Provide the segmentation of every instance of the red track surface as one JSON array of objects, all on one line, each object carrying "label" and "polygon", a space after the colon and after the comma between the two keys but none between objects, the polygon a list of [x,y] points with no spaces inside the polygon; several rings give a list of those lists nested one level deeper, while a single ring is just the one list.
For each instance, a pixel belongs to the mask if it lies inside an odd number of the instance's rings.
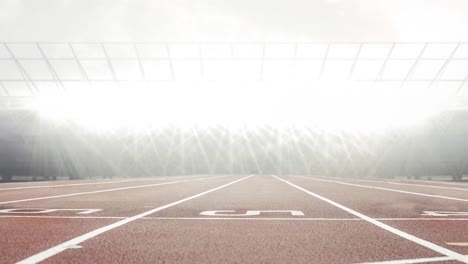
[{"label": "red track surface", "polygon": [[[354,263],[404,260],[396,263],[468,263],[468,215],[427,216],[424,211],[468,212],[468,184],[450,184],[442,182],[353,179],[315,177],[257,175],[249,177],[242,176],[193,176],[127,180],[71,181],[31,183],[0,184],[0,263],[12,263],[24,260],[25,264],[41,261],[48,263],[283,263]],[[225,216],[200,214],[205,211],[234,210]],[[62,210],[41,212],[30,208],[51,209],[103,209],[99,211]],[[289,212],[254,212],[261,210],[299,210],[304,215],[293,215]]]}]

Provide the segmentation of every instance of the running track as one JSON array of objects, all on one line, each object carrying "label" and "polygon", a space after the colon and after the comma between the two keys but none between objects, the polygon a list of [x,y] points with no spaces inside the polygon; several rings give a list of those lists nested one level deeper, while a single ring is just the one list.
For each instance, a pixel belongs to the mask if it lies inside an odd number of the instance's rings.
[{"label": "running track", "polygon": [[0,184],[0,263],[7,263],[276,263],[468,263],[468,184],[464,183],[370,179],[329,178],[316,176],[228,175],[213,176],[200,175],[162,178],[66,181]]}]

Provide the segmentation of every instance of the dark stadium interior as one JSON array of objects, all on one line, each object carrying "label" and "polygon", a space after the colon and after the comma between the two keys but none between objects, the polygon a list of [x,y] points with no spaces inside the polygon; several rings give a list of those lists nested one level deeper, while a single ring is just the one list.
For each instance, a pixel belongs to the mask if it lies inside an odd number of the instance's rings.
[{"label": "dark stadium interior", "polygon": [[425,178],[433,176],[444,176],[448,179],[460,180],[467,171],[466,164],[468,157],[468,112],[459,110],[442,112],[417,127],[374,133],[330,132],[311,127],[296,127],[278,128],[266,125],[252,129],[247,127],[233,131],[224,125],[214,125],[208,128],[200,127],[181,128],[168,126],[156,131],[147,131],[142,135],[136,135],[129,129],[124,128],[111,134],[95,134],[87,132],[71,121],[60,125],[41,119],[35,112],[24,110],[2,110],[0,118],[1,133],[0,144],[0,173],[3,181],[31,179],[54,179],[58,177],[74,179],[93,178],[143,177],[159,175],[224,174],[253,174],[355,176]]}]

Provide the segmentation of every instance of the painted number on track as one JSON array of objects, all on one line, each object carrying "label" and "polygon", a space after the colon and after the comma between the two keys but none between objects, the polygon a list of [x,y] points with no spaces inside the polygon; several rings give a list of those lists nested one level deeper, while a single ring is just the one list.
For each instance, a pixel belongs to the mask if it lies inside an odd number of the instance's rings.
[{"label": "painted number on track", "polygon": [[236,210],[214,210],[210,211],[205,211],[200,213],[200,215],[209,216],[221,216],[232,217],[241,216],[239,217],[246,216],[258,216],[264,213],[276,213],[289,214],[293,216],[304,216],[304,214],[302,211],[292,210],[248,210],[244,212],[246,213],[237,213]]},{"label": "painted number on track", "polygon": [[427,216],[445,216],[443,217],[452,216],[468,216],[468,212],[462,212],[438,211],[423,211],[423,214],[420,215]]},{"label": "painted number on track", "polygon": [[35,208],[13,208],[11,209],[2,209],[0,210],[0,214],[44,214],[56,212],[61,211],[76,211],[78,215],[79,214],[89,214],[97,212],[103,210],[101,209],[55,209]]}]

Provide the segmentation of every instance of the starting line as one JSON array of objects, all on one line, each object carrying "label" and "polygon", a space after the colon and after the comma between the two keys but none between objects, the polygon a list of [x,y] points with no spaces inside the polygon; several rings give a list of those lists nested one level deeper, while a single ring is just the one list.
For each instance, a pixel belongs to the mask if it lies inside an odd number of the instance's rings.
[{"label": "starting line", "polygon": [[[243,218],[235,217],[143,217],[138,220],[207,220],[205,221],[214,220],[219,220],[254,221],[364,221],[359,218],[285,218],[257,217],[241,217]],[[42,219],[40,218],[51,219],[87,219],[91,220],[98,219],[126,219],[130,216],[55,216],[51,215],[47,216],[31,215],[18,215],[8,214],[6,215],[0,215],[0,219],[3,218],[35,218]],[[383,221],[468,221],[468,218],[375,218],[376,220]]]},{"label": "starting line", "polygon": [[[347,220],[359,220],[355,218],[306,218],[285,218],[275,217],[277,218],[265,217],[253,218],[253,216],[261,216],[265,214],[271,215],[272,214],[286,214],[294,217],[301,216],[305,216],[304,212],[297,210],[243,210],[239,212],[235,210],[211,210],[200,212],[199,215],[204,216],[211,216],[211,218],[203,217],[198,218],[194,217],[165,217],[151,218],[154,219],[190,219],[194,220],[203,219],[243,219],[250,220],[259,219],[282,220],[296,219],[311,220],[328,220],[332,221]],[[4,218],[4,214],[20,214],[22,215],[47,214],[59,212],[75,212],[75,214],[84,215],[92,214],[104,210],[102,209],[87,209],[81,208],[77,209],[59,208],[61,209],[53,208],[8,208],[6,209],[0,209],[0,217]],[[377,218],[375,219],[388,220],[437,220],[466,220],[467,218],[460,218],[463,217],[468,217],[468,212],[452,211],[423,211],[420,216],[428,216],[439,217],[437,218]],[[126,218],[124,217],[115,217],[118,218]]]}]

